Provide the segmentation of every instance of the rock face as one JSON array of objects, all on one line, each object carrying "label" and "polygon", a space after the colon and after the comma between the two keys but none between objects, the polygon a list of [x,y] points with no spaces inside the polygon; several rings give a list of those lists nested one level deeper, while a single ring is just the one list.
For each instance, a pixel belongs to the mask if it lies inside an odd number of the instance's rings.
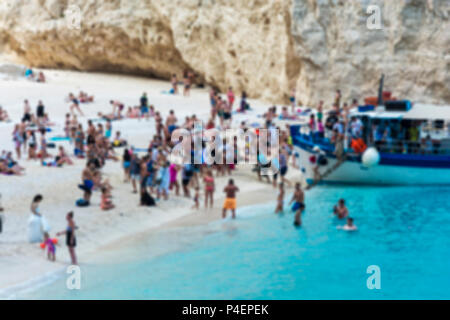
[{"label": "rock face", "polygon": [[[434,103],[450,103],[450,6],[448,0],[247,0],[104,0],[1,0],[0,5],[0,54],[14,54],[18,62],[37,67],[62,68],[82,70],[133,73],[168,79],[173,72],[181,78],[183,69],[192,69],[198,78],[225,91],[228,86],[233,86],[236,91],[246,90],[249,96],[275,102],[286,102],[293,88],[303,104],[313,105],[322,99],[329,105],[336,89],[340,88],[345,99],[376,95],[379,77],[383,72],[386,76],[385,88],[394,92],[395,97]],[[380,9],[381,25],[377,26],[378,11],[367,14],[368,5],[377,5]],[[381,29],[368,29],[374,26]]]}]

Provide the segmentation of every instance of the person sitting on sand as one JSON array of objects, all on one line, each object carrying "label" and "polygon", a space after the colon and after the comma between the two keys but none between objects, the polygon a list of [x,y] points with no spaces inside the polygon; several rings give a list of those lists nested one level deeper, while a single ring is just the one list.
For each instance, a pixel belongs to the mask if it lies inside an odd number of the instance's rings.
[{"label": "person sitting on sand", "polygon": [[356,225],[354,225],[354,219],[350,217],[348,217],[347,220],[347,224],[343,226],[339,226],[336,228],[342,230],[347,231],[356,231],[357,229]]},{"label": "person sitting on sand", "polygon": [[226,198],[224,202],[222,213],[222,218],[226,218],[227,214],[227,210],[231,210],[232,212],[232,218],[235,219],[236,217],[236,194],[239,190],[239,188],[238,187],[234,185],[234,180],[230,179],[227,186],[224,189],[224,193],[226,194]]},{"label": "person sitting on sand", "polygon": [[25,71],[25,77],[29,80],[34,80],[35,76],[35,75],[32,69],[31,68],[27,68]]},{"label": "person sitting on sand", "polygon": [[1,106],[0,107],[0,122],[9,122],[10,120],[10,119],[6,110]]},{"label": "person sitting on sand", "polygon": [[128,107],[128,108],[125,115],[126,118],[135,118],[133,109],[132,107]]},{"label": "person sitting on sand", "polygon": [[340,219],[342,219],[347,218],[349,213],[347,208],[345,205],[345,201],[344,199],[340,199],[338,202],[338,204],[333,207],[333,213]]},{"label": "person sitting on sand", "polygon": [[102,188],[101,203],[100,205],[101,209],[105,211],[110,210],[115,208],[114,204],[113,204],[110,196],[107,189],[106,188]]},{"label": "person sitting on sand", "polygon": [[39,71],[38,76],[36,81],[40,83],[44,83],[46,82],[46,78],[43,72],[40,72]]},{"label": "person sitting on sand", "polygon": [[56,158],[57,166],[61,166],[65,164],[72,165],[73,165],[73,162],[67,154],[63,146],[59,146],[58,149],[58,154]]},{"label": "person sitting on sand", "polygon": [[81,103],[89,103],[94,101],[94,96],[90,96],[86,93],[82,91],[80,91],[79,96],[78,98]]},{"label": "person sitting on sand", "polygon": [[22,175],[25,169],[18,164],[17,162],[12,159],[12,153],[8,152],[5,157],[0,159],[0,173],[8,175]]}]

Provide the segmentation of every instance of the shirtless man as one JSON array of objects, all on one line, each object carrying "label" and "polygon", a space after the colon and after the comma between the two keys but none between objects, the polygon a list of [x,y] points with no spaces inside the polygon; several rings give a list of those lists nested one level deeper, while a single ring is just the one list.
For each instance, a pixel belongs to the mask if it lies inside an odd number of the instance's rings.
[{"label": "shirtless man", "polygon": [[293,196],[289,204],[294,203],[292,206],[292,211],[296,212],[295,216],[294,225],[298,227],[302,225],[301,218],[301,214],[305,208],[304,201],[304,193],[301,189],[301,187],[300,183],[296,183],[295,187],[295,191]]},{"label": "shirtless man", "polygon": [[24,114],[22,120],[26,122],[31,122],[31,117],[32,113],[30,105],[28,100],[24,100]]},{"label": "shirtless man", "polygon": [[83,198],[88,205],[92,194],[92,190],[94,186],[94,181],[95,163],[92,161],[90,161],[82,172],[82,183],[79,187],[84,191],[84,195]]},{"label": "shirtless man", "polygon": [[343,219],[348,217],[348,210],[346,206],[345,205],[345,201],[344,199],[340,199],[338,202],[338,203],[333,209],[334,214],[340,219]]},{"label": "shirtless man", "polygon": [[223,119],[225,127],[228,128],[231,126],[232,116],[232,107],[229,102],[224,101],[223,104]]},{"label": "shirtless man", "polygon": [[178,120],[177,119],[173,110],[170,110],[169,114],[166,120],[166,130],[167,134],[166,139],[168,142],[171,138],[172,132],[177,128],[176,124]]},{"label": "shirtless man", "polygon": [[234,185],[234,180],[230,179],[228,184],[224,189],[225,194],[226,192],[226,198],[224,202],[222,214],[222,218],[226,218],[227,213],[227,209],[232,211],[232,218],[235,219],[236,217],[235,213],[236,209],[236,194],[239,190],[239,188]]},{"label": "shirtless man", "polygon": [[277,208],[276,206],[275,212],[276,214],[281,213],[283,213],[284,197],[285,192],[284,188],[284,184],[282,183],[280,183],[279,186],[279,193],[277,199]]}]

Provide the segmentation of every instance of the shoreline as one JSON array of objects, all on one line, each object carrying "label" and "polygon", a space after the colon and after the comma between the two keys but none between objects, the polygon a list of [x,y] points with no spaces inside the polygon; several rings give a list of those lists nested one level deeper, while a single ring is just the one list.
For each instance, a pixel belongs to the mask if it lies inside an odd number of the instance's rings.
[{"label": "shoreline", "polygon": [[[45,274],[60,270],[68,265],[69,257],[64,239],[60,238],[61,245],[57,246],[56,263],[48,262],[38,244],[29,244],[26,239],[27,221],[30,214],[31,198],[38,193],[45,196],[41,206],[42,212],[52,227],[50,236],[66,228],[65,213],[74,210],[75,221],[80,227],[77,236],[78,243],[77,252],[81,264],[91,261],[90,257],[107,248],[111,248],[137,235],[170,228],[208,223],[221,218],[222,191],[228,178],[216,178],[215,209],[206,213],[202,208],[197,212],[185,209],[192,206],[193,200],[171,195],[168,202],[160,200],[157,207],[146,208],[138,206],[138,196],[131,194],[131,185],[123,183],[122,163],[109,161],[102,171],[114,187],[112,194],[116,209],[109,211],[101,211],[99,192],[94,192],[90,208],[75,208],[75,200],[83,194],[77,187],[84,164],[83,160],[74,159],[74,165],[61,168],[45,168],[38,162],[28,161],[22,158],[18,163],[26,168],[24,176],[1,176],[1,181],[8,184],[8,188],[2,188],[2,203],[5,218],[4,229],[0,236],[2,255],[0,262],[0,292]],[[111,111],[110,98],[123,101],[126,106],[137,104],[139,96],[144,92],[148,93],[151,102],[165,117],[171,108],[175,111],[180,122],[194,111],[199,119],[206,120],[210,112],[208,89],[194,89],[190,98],[165,94],[170,86],[170,82],[130,76],[55,70],[45,70],[48,83],[42,84],[22,79],[0,81],[0,91],[7,92],[0,102],[13,121],[0,124],[0,143],[4,149],[13,151],[11,133],[14,125],[22,116],[24,98],[29,100],[33,110],[38,100],[43,100],[52,122],[56,123],[48,138],[62,134],[65,114],[69,111],[69,105],[63,98],[70,92],[76,93],[81,90],[95,95],[95,102],[81,106],[85,116],[78,118],[84,126],[87,119],[98,118],[98,112],[106,113]],[[263,192],[273,192],[273,187],[258,182],[257,177],[250,168],[240,167],[232,176],[239,186],[238,203],[239,207],[262,202],[255,194]],[[145,147],[154,133],[154,120],[144,121],[127,119],[113,122],[113,131],[121,131],[128,144],[140,148]],[[262,122],[258,115],[267,110],[266,103],[249,99],[253,111],[233,117],[233,126],[239,125],[240,121]],[[73,146],[66,141],[57,143],[71,153]],[[292,168],[288,174],[288,180],[293,175],[301,172]],[[117,154],[121,156],[122,149],[117,149]],[[200,200],[200,207],[203,207],[203,196]]]},{"label": "shoreline", "polygon": [[[214,198],[214,206],[211,210],[202,208],[202,202],[199,210],[191,209],[185,213],[163,222],[159,221],[155,224],[150,222],[136,221],[132,229],[127,232],[112,236],[96,246],[77,252],[81,267],[87,264],[108,262],[109,257],[116,257],[123,250],[144,238],[148,239],[162,232],[170,232],[180,228],[189,228],[205,226],[211,223],[222,220],[221,206],[225,197],[219,192],[225,185],[229,177],[216,177],[219,195]],[[0,299],[11,298],[20,293],[37,290],[42,286],[48,285],[59,278],[59,276],[70,264],[59,259],[54,263],[47,261],[44,256],[42,261],[34,261],[32,265],[35,272],[28,274],[29,264],[24,270],[16,269],[15,273],[21,275],[20,279],[0,287]],[[261,193],[277,192],[275,188],[270,184],[258,181],[255,174],[246,168],[241,167],[231,176],[237,184],[242,183],[253,183],[255,188],[241,192],[237,196],[238,202],[237,219],[239,219],[239,208],[247,209],[256,205],[264,205],[276,201],[275,197],[261,201]],[[149,253],[149,257],[156,257],[174,252],[174,248],[165,248],[157,252]],[[289,199],[293,187],[286,187],[286,195],[285,200]],[[301,179],[301,175],[296,174],[286,175],[291,181],[296,178]],[[59,254],[66,249],[64,245],[58,248]],[[157,207],[153,207],[149,210],[162,210]],[[189,204],[193,204],[191,199],[186,199]],[[0,275],[0,284],[4,281]],[[177,207],[170,211],[181,209]],[[227,219],[231,218],[229,213]]]}]

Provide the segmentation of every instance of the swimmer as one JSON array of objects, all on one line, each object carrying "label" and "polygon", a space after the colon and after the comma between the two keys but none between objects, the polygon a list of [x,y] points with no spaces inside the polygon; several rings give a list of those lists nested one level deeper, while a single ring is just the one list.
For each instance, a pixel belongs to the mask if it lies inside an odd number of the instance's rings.
[{"label": "swimmer", "polygon": [[353,224],[354,219],[350,217],[348,217],[347,220],[347,224],[343,226],[338,226],[337,229],[347,231],[356,231],[357,229],[356,225]]},{"label": "swimmer", "polygon": [[337,205],[334,206],[333,211],[334,215],[336,215],[339,219],[343,219],[348,217],[348,210],[346,206],[345,205],[345,201],[344,199],[340,199]]}]

